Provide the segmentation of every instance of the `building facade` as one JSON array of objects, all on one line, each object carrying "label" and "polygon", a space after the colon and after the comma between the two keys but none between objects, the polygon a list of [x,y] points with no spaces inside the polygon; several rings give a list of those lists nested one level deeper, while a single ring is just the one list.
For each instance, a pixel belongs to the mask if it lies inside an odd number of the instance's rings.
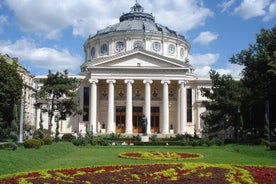
[{"label": "building facade", "polygon": [[206,110],[201,105],[202,98],[200,92],[200,87],[208,87],[212,84],[209,78],[203,79],[198,78],[194,72],[194,69],[189,62],[188,58],[190,50],[190,45],[184,36],[178,34],[172,30],[155,22],[155,19],[152,14],[145,13],[143,8],[140,4],[136,3],[131,9],[129,13],[123,14],[120,18],[118,23],[107,27],[90,36],[86,41],[83,46],[85,54],[85,60],[81,67],[81,72],[80,74],[83,78],[79,92],[79,101],[84,113],[79,119],[79,128],[84,128],[86,124],[94,133],[119,133],[130,134],[141,133],[141,129],[140,120],[143,114],[148,118],[147,131],[148,134],[163,134],[163,135],[180,133],[181,134],[187,133],[192,134],[196,133],[200,135],[202,128],[202,122],[200,116]]}]

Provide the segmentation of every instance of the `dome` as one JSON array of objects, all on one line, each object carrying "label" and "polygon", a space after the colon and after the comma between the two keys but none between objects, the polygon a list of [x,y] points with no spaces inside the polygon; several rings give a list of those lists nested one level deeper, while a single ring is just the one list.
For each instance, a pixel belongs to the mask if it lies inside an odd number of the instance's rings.
[{"label": "dome", "polygon": [[140,4],[136,3],[132,8],[131,6],[131,11],[128,13],[124,14],[119,18],[120,22],[116,24],[107,27],[98,31],[97,32],[96,34],[89,38],[94,38],[94,37],[111,33],[118,32],[144,32],[157,34],[161,34],[175,37],[180,39],[185,40],[184,36],[180,35],[177,34],[176,31],[172,30],[165,26],[163,26],[157,23],[155,23],[155,19],[152,14],[144,13],[144,9]]}]

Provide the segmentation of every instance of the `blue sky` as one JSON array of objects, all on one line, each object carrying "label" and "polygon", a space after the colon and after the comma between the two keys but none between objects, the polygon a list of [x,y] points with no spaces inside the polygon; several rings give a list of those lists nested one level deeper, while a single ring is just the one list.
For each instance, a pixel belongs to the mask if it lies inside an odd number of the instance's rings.
[{"label": "blue sky", "polygon": [[[62,71],[67,68],[71,74],[78,74],[80,71],[79,66],[83,63],[84,59],[83,44],[90,34],[93,35],[98,30],[119,22],[119,17],[124,13],[128,13],[131,7],[135,4],[135,0],[19,0],[2,0],[0,3],[0,53],[6,53],[12,57],[18,57],[21,64],[25,67],[34,75],[40,75],[47,74],[48,70],[57,71]],[[249,45],[256,43],[256,36],[262,28],[269,29],[276,25],[276,0],[174,0],[137,0],[144,7],[144,11],[148,13],[152,13],[157,23],[168,27],[185,36],[191,45],[191,49],[189,58],[199,76],[208,76],[208,73],[211,68],[216,70],[222,74],[230,74],[233,76],[238,76],[242,68],[241,66],[231,65],[228,61],[232,55],[238,53],[243,49],[247,49]]]}]

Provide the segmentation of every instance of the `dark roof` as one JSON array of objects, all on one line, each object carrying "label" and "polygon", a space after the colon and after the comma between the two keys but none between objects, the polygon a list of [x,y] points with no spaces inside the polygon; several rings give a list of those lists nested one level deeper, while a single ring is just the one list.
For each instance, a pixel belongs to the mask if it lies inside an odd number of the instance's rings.
[{"label": "dark roof", "polygon": [[111,25],[105,28],[100,30],[94,35],[90,37],[90,39],[95,37],[99,35],[103,35],[114,32],[147,32],[166,35],[175,37],[183,40],[186,41],[184,36],[180,35],[177,34],[176,31],[172,30],[165,26],[163,26],[157,23],[155,23],[155,19],[153,15],[152,14],[144,13],[144,8],[139,4],[137,3],[132,7],[130,12],[122,15],[119,20],[120,20],[120,22],[113,25]]}]

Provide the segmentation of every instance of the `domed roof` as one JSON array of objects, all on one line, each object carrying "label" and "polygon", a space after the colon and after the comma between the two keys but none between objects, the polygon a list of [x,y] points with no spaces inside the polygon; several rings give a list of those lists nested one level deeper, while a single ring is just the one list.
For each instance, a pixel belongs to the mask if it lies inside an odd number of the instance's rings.
[{"label": "domed roof", "polygon": [[128,13],[124,14],[119,18],[120,22],[116,24],[107,27],[101,30],[97,31],[97,33],[93,36],[89,38],[93,38],[99,35],[102,35],[107,34],[113,32],[147,32],[166,35],[176,37],[180,39],[185,40],[184,36],[180,35],[177,34],[176,31],[172,30],[165,26],[163,26],[157,23],[155,23],[155,19],[152,14],[144,13],[144,9],[140,4],[136,3],[132,8],[131,6],[131,11]]}]

